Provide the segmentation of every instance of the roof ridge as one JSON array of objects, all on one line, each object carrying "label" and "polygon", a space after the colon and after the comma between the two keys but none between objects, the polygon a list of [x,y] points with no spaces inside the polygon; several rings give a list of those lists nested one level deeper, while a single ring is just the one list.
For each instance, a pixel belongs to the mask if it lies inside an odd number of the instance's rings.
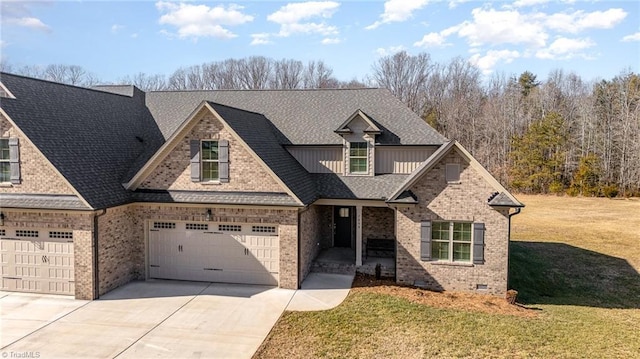
[{"label": "roof ridge", "polygon": [[327,91],[325,92],[334,91],[348,91],[371,90],[386,90],[386,88],[376,87],[365,87],[363,88],[318,88],[296,89],[219,89],[203,90],[199,89],[173,90],[163,90],[149,91],[146,93],[182,93],[213,92],[312,92],[319,91],[317,92]]},{"label": "roof ridge", "polygon": [[[11,76],[18,77],[24,79],[53,84],[54,85],[63,86],[83,90],[105,94],[109,94],[124,97],[131,98],[131,96],[124,95],[105,91],[93,88],[94,87],[87,87],[58,82],[51,80],[32,77],[24,75],[16,74],[5,72],[0,72],[0,83],[1,81],[1,77],[6,75]],[[136,86],[134,85],[94,85],[97,86]]]}]

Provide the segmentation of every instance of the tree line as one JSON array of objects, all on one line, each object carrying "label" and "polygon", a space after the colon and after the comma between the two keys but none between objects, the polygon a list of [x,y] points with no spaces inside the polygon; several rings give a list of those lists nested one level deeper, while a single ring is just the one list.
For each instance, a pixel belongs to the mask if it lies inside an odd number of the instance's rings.
[{"label": "tree line", "polygon": [[[276,60],[260,56],[219,61],[179,68],[169,75],[140,73],[122,78],[112,83],[119,84],[133,84],[146,91],[174,90],[344,88],[385,87],[437,130],[449,138],[458,140],[495,176],[513,190],[526,193],[552,193],[589,196],[640,196],[640,76],[630,71],[623,71],[613,79],[585,80],[573,72],[554,70],[542,81],[530,70],[519,74],[494,73],[489,78],[483,77],[479,69],[460,56],[445,63],[434,62],[427,53],[412,55],[402,52],[380,58],[372,65],[370,74],[364,78],[345,81],[336,78],[331,68],[322,61],[303,62],[292,59]],[[3,62],[1,70],[81,86],[90,86],[107,83],[81,67],[62,65],[13,67]]]}]

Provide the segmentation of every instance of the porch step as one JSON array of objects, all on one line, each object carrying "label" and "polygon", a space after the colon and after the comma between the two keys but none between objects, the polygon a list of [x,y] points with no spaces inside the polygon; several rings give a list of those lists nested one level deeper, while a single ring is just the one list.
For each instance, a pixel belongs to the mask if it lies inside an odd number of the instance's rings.
[{"label": "porch step", "polygon": [[315,261],[311,268],[311,272],[321,273],[338,274],[355,274],[355,264],[351,264],[328,262],[321,262]]}]

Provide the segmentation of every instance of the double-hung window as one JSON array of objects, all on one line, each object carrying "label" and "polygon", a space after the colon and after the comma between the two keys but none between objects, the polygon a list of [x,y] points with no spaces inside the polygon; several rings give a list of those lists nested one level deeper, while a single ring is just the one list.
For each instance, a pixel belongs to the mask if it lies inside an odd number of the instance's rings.
[{"label": "double-hung window", "polygon": [[464,222],[433,222],[431,233],[431,259],[438,260],[456,262],[471,262],[472,229],[472,223]]},{"label": "double-hung window", "polygon": [[9,182],[11,181],[11,172],[10,155],[9,138],[2,138],[0,141],[0,183]]},{"label": "double-hung window", "polygon": [[202,182],[213,181],[220,181],[219,162],[219,150],[218,141],[205,141],[207,140],[201,142],[202,168]]},{"label": "double-hung window", "polygon": [[349,150],[349,167],[350,173],[363,174],[368,173],[368,147],[366,142],[351,142]]}]

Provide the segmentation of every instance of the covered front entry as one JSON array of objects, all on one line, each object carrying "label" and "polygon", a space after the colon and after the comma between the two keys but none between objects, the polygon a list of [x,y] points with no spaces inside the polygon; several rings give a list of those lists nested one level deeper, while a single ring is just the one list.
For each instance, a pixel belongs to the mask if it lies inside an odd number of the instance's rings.
[{"label": "covered front entry", "polygon": [[334,247],[352,248],[354,227],[355,207],[338,206],[334,206]]},{"label": "covered front entry", "polygon": [[165,221],[150,221],[149,226],[149,277],[154,278],[266,285],[279,285],[279,247],[278,226],[270,224],[251,224]]},{"label": "covered front entry", "polygon": [[2,283],[1,290],[11,291],[71,295],[75,295],[73,231],[67,231],[37,229],[6,228],[0,230],[0,250]]}]

